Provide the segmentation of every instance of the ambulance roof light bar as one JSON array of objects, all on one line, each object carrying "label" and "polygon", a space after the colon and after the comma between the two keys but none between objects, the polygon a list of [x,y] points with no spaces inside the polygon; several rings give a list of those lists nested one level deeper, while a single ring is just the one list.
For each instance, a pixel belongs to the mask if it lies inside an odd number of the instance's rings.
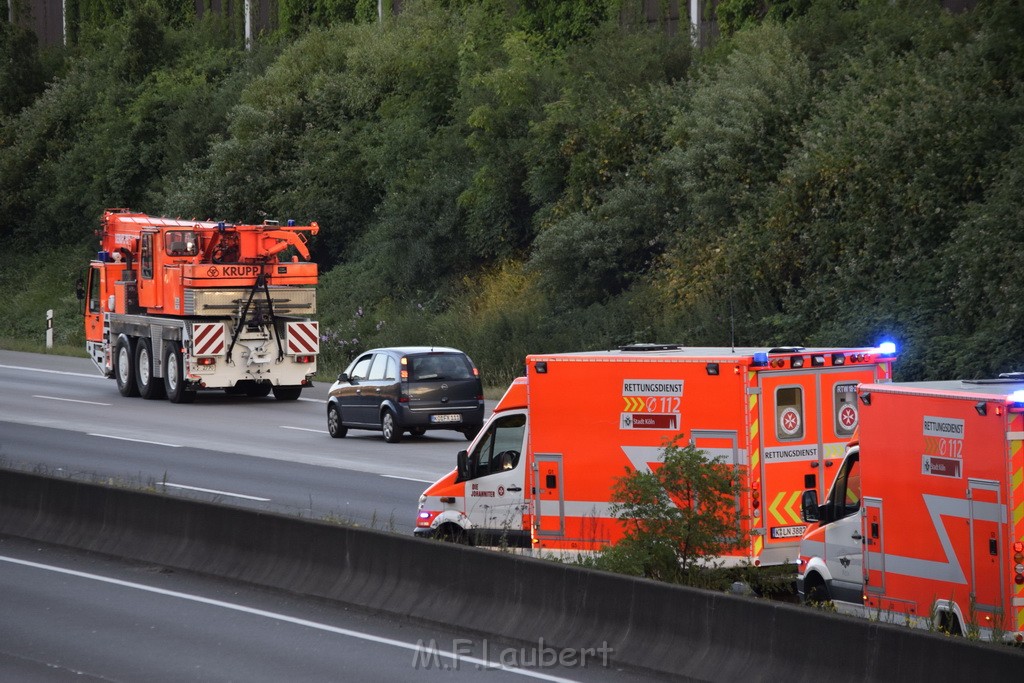
[{"label": "ambulance roof light bar", "polygon": [[886,341],[879,344],[879,351],[881,355],[886,356],[893,356],[896,354],[897,348],[895,343],[890,341]]},{"label": "ambulance roof light bar", "polygon": [[1024,390],[1016,390],[1007,397],[1008,411],[1012,413],[1024,413]]}]

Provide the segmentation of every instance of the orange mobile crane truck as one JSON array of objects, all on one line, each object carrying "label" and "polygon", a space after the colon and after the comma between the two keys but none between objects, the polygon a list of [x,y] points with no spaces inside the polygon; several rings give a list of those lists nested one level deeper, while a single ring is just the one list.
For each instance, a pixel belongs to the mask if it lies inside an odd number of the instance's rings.
[{"label": "orange mobile crane truck", "polygon": [[[252,396],[265,396],[272,391],[278,400],[297,400],[304,386],[311,386],[319,350],[318,323],[310,317],[316,313],[317,266],[310,259],[305,235],[319,232],[316,222],[306,226],[268,222],[258,225],[237,225],[153,217],[120,209],[108,209],[103,215],[99,232],[100,250],[90,265],[87,282],[79,282],[78,295],[84,302],[86,349],[103,375],[116,380],[120,394],[153,399],[165,397],[176,403],[191,403],[199,389],[219,389]],[[280,255],[291,247],[299,254],[284,261]]]},{"label": "orange mobile crane truck", "polygon": [[770,565],[796,561],[798,542],[806,527],[799,516],[800,498],[808,477],[837,465],[858,422],[855,387],[860,383],[890,381],[895,354],[894,344],[871,348],[698,348],[669,345],[633,345],[619,350],[527,356],[527,374],[513,383],[467,451],[460,452],[456,469],[429,487],[420,498],[415,534],[463,540],[480,545],[509,545],[560,555],[599,550],[623,537],[623,524],[611,514],[613,484],[628,471],[658,468],[666,442],[678,435],[713,457],[721,456],[740,473],[743,491],[735,502],[736,519],[749,542],[732,555],[731,562]]},{"label": "orange mobile crane truck", "polygon": [[797,589],[806,602],[832,602],[839,611],[869,618],[995,640],[1024,643],[1024,373],[986,380],[864,384],[857,389],[861,404],[859,429],[822,505],[818,505],[818,491],[807,490],[802,503],[803,516],[811,525],[800,544]]}]

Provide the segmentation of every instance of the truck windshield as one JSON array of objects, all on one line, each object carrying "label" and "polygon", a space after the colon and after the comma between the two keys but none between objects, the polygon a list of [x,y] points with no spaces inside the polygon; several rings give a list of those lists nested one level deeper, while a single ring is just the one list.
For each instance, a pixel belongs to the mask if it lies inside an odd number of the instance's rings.
[{"label": "truck windshield", "polygon": [[519,464],[526,426],[526,416],[522,414],[504,416],[494,421],[479,442],[477,447],[469,456],[469,478],[475,478],[503,471],[515,469]]}]

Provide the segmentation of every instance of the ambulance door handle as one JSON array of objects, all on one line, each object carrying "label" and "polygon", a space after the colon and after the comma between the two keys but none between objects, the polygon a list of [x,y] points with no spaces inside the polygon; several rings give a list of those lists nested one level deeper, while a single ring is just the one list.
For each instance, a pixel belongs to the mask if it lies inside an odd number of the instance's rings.
[{"label": "ambulance door handle", "polygon": [[854,532],[854,534],[850,537],[854,540],[862,540],[863,536],[858,532]]},{"label": "ambulance door handle", "polygon": [[506,490],[510,492],[518,492],[522,491],[521,487],[510,487],[506,489]]}]

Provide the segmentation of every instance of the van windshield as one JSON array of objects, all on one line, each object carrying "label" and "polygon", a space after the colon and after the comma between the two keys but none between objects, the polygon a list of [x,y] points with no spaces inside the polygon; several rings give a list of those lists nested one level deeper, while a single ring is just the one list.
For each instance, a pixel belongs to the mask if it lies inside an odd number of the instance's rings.
[{"label": "van windshield", "polygon": [[465,355],[452,353],[439,353],[409,357],[409,381],[454,380],[473,379],[472,367]]}]

